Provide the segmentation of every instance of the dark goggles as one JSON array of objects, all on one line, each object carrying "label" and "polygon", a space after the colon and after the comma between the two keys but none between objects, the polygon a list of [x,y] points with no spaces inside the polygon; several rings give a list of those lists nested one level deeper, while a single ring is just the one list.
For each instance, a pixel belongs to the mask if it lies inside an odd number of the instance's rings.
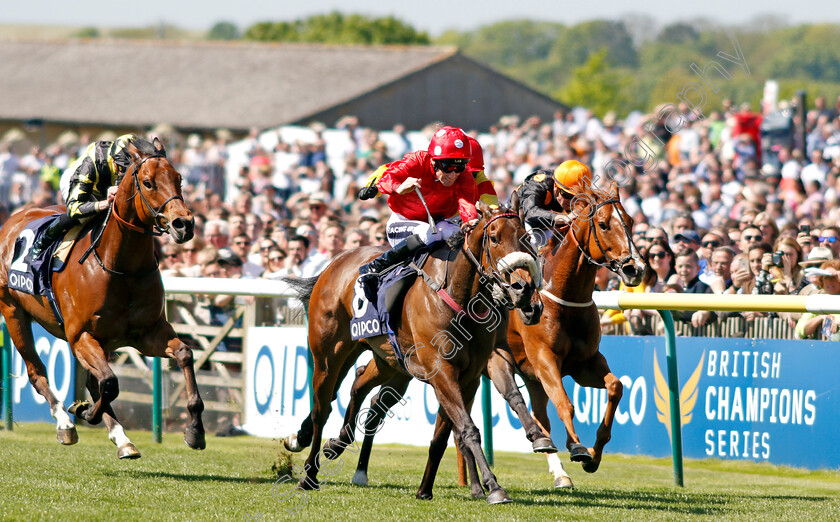
[{"label": "dark goggles", "polygon": [[436,160],[437,165],[438,169],[445,173],[460,172],[464,171],[466,167],[469,162],[469,158],[446,158]]}]

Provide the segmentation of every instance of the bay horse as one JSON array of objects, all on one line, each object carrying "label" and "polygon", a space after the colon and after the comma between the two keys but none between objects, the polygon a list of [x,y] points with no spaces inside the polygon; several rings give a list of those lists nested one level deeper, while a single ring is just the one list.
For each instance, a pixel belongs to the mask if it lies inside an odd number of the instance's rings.
[{"label": "bay horse", "polygon": [[[608,193],[590,189],[575,200],[577,217],[563,236],[554,235],[544,250],[543,276],[548,285],[540,292],[544,306],[543,317],[538,324],[527,325],[514,314],[505,315],[496,340],[496,346],[487,364],[486,373],[517,415],[535,452],[546,453],[558,487],[572,487],[571,479],[563,468],[550,437],[550,425],[546,416],[547,396],[537,375],[542,376],[552,385],[552,396],[561,419],[568,420],[568,443],[574,461],[584,461],[587,471],[594,472],[600,462],[603,447],[609,439],[612,420],[622,391],[621,384],[610,371],[605,359],[598,350],[600,335],[599,315],[592,299],[596,270],[606,264],[617,273],[629,287],[639,285],[646,266],[631,239],[633,220],[624,210],[615,191]],[[405,391],[389,368],[374,360],[357,372],[347,407],[344,426],[337,439],[331,439],[327,444],[336,457],[353,441],[357,413],[368,393],[379,384],[390,392],[374,395],[364,428],[365,435],[353,481],[357,485],[368,485],[367,473],[373,438],[385,412],[397,402]],[[562,386],[561,377],[570,373],[580,384],[609,389],[610,403],[593,450],[588,450],[580,444],[572,424],[573,408]],[[482,495],[471,456],[462,451],[470,475],[471,493],[474,497]],[[514,370],[522,376],[530,395],[534,417],[529,411],[514,379]],[[436,426],[443,422],[439,415]]]},{"label": "bay horse", "polygon": [[[321,437],[338,386],[363,350],[372,349],[378,364],[392,372],[394,387],[403,391],[413,377],[432,384],[440,404],[441,417],[453,428],[461,450],[478,464],[489,504],[509,502],[510,498],[497,481],[482,452],[479,432],[469,415],[467,405],[473,398],[493,345],[495,333],[489,323],[498,327],[499,321],[493,295],[509,299],[509,305],[518,309],[524,324],[539,321],[541,307],[534,297],[541,282],[538,262],[527,249],[526,233],[518,213],[498,208],[493,209],[479,202],[480,222],[463,235],[461,242],[448,241],[449,247],[434,251],[424,268],[426,282],[416,281],[406,293],[396,336],[405,353],[404,364],[399,362],[390,343],[384,335],[352,342],[349,324],[353,314],[354,283],[358,277],[358,268],[382,252],[381,248],[365,247],[345,252],[338,256],[315,281],[302,280],[299,294],[309,298],[309,344],[315,362],[313,378],[314,408],[298,432],[286,437],[286,449],[297,452],[312,444],[298,488],[317,490]],[[431,500],[434,478],[448,438],[439,437],[442,428],[436,426],[435,437],[429,449],[429,461],[416,497]],[[327,445],[323,455],[329,459],[337,457]],[[439,283],[442,294],[431,287]]]},{"label": "bay horse", "polygon": [[[153,236],[169,232],[177,243],[184,243],[193,237],[194,220],[182,197],[181,176],[168,161],[164,147],[156,137],[152,143],[136,136],[126,146],[130,164],[121,180],[106,223],[97,237],[94,232],[79,238],[69,255],[63,270],[51,274],[53,289],[64,323],[63,329],[45,297],[26,294],[9,287],[9,275],[16,239],[30,221],[64,211],[64,207],[30,209],[13,215],[0,230],[0,305],[11,339],[25,362],[31,385],[48,401],[52,416],[57,420],[57,441],[68,446],[78,441],[76,428],[64,407],[50,390],[44,365],[36,352],[31,327],[33,318],[54,336],[67,341],[75,357],[88,372],[86,386],[94,402],[76,401],[69,411],[93,425],[104,420],[110,439],[118,448],[118,458],[139,458],[140,454],[116,419],[111,403],[119,393],[117,378],[108,364],[108,354],[119,347],[133,346],[146,356],[174,358],[185,375],[190,420],[185,433],[185,442],[193,449],[205,449],[205,435],[201,415],[204,407],[196,382],[191,349],[179,339],[173,328],[165,319],[164,290],[154,250]],[[32,247],[30,240],[21,256]],[[84,254],[91,247],[92,255]]]}]

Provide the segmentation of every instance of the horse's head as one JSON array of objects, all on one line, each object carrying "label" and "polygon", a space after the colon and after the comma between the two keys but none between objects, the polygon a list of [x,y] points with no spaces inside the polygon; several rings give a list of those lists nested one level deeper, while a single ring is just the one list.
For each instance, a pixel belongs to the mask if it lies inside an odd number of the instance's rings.
[{"label": "horse's head", "polygon": [[627,286],[636,286],[641,282],[645,272],[645,264],[636,246],[632,241],[633,220],[627,213],[620,202],[617,190],[613,186],[608,192],[590,187],[577,194],[573,202],[574,210],[578,217],[572,224],[568,233],[569,238],[575,242],[589,262],[598,265],[605,265],[618,275]]},{"label": "horse's head", "polygon": [[131,163],[128,167],[120,188],[125,198],[133,202],[132,206],[137,217],[147,229],[153,229],[161,233],[169,232],[177,243],[183,243],[192,239],[194,232],[194,219],[183,199],[181,187],[182,177],[173,167],[166,157],[166,152],[158,137],[151,142],[138,137],[129,142],[126,147]]},{"label": "horse's head", "polygon": [[[538,323],[542,310],[540,299],[534,299],[536,290],[542,287],[542,278],[541,267],[530,251],[526,232],[516,209],[498,208],[490,207],[479,201],[477,207],[482,216],[473,233],[480,233],[481,251],[480,262],[483,268],[483,279],[492,279],[481,284],[493,285],[495,298],[511,303],[517,309],[526,325]],[[468,247],[474,250],[475,244]]]}]

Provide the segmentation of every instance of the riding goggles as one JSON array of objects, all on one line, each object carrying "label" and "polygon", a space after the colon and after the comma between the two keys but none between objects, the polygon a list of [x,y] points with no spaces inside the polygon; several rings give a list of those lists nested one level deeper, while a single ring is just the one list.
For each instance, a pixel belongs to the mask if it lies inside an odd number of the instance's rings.
[{"label": "riding goggles", "polygon": [[469,162],[469,158],[447,158],[435,160],[437,164],[438,169],[445,173],[458,172],[463,172]]}]

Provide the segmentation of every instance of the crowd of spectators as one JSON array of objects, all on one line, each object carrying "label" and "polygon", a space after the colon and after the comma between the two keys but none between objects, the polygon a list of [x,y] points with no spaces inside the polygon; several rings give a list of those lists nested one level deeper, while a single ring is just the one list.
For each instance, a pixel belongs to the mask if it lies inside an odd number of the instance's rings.
[{"label": "crowd of spectators", "polygon": [[[611,113],[600,119],[583,109],[557,112],[552,120],[507,116],[485,131],[466,130],[483,144],[486,171],[503,203],[530,172],[539,168],[551,169],[572,158],[591,166],[599,184],[606,182],[609,161],[620,159],[628,162],[630,170],[619,187],[622,204],[635,221],[634,240],[651,269],[638,291],[659,292],[788,294],[835,291],[840,248],[840,96],[833,108],[820,98],[805,113],[803,147],[796,148],[794,137],[762,143],[761,113],[727,101],[701,118],[680,105],[681,114],[664,110],[648,115],[632,114],[620,121]],[[367,245],[387,245],[383,226],[389,214],[384,196],[361,202],[356,195],[372,170],[413,150],[405,129],[397,125],[390,134],[399,137],[396,148],[385,144],[378,132],[362,126],[355,117],[343,117],[335,126],[350,142],[337,166],[321,127],[314,128],[314,140],[289,142],[279,139],[273,148],[264,148],[256,130],[247,140],[247,160],[232,166],[228,154],[230,136],[222,132],[208,139],[193,135],[184,140],[163,136],[172,162],[184,175],[184,197],[196,218],[196,238],[183,245],[174,244],[165,235],[161,247],[161,267],[167,275],[252,278],[305,277],[316,275],[343,249]],[[53,144],[19,156],[0,143],[0,220],[23,208],[59,203],[58,182],[61,172],[93,137],[82,137],[73,143]],[[625,323],[629,332],[644,333],[644,316],[653,312],[638,310],[604,315],[603,325]],[[713,312],[678,312],[677,319],[699,326],[716,319]],[[814,318],[800,329],[791,314],[785,317],[801,336],[814,334]],[[618,288],[618,281],[607,274],[599,274],[599,289]],[[831,333],[837,332],[837,322],[823,317]],[[747,311],[744,316],[750,321],[761,315]],[[422,131],[429,137],[436,127],[432,124]],[[791,110],[790,103],[781,102],[780,110]]]}]

